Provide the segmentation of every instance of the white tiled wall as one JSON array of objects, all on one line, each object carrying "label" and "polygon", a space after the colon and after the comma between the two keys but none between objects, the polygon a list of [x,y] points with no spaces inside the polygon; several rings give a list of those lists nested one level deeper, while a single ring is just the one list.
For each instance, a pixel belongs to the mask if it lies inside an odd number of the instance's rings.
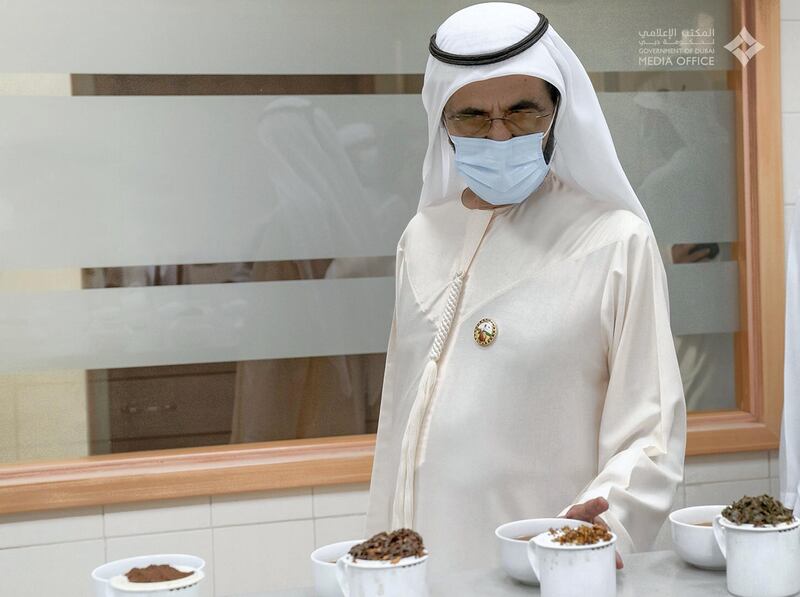
[{"label": "white tiled wall", "polygon": [[[363,538],[368,489],[367,485],[345,485],[336,487],[200,498],[33,514],[0,516],[0,597],[40,597],[51,594],[61,597],[84,597],[90,594],[88,573],[102,562],[147,553],[190,553],[206,559],[209,573],[203,597],[221,597],[310,584],[309,554],[317,546],[343,539]],[[55,568],[54,573],[31,580],[30,572],[44,563]]]}]

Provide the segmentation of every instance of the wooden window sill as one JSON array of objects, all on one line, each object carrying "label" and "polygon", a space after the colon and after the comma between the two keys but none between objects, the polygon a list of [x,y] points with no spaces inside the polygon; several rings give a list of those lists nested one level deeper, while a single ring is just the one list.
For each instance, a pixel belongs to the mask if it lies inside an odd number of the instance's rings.
[{"label": "wooden window sill", "polygon": [[0,466],[0,513],[35,511],[187,497],[201,495],[212,495],[351,483],[366,483],[370,480],[375,440],[375,435],[363,435],[185,449],[157,451],[87,457],[74,460]]},{"label": "wooden window sill", "polygon": [[[0,514],[180,498],[354,483],[368,483],[371,475],[375,438],[374,434],[306,440],[298,440],[96,456],[72,460],[0,466]],[[732,411],[727,413],[691,414],[689,420],[687,455],[770,449],[777,447],[778,436],[774,430],[744,413]]]}]

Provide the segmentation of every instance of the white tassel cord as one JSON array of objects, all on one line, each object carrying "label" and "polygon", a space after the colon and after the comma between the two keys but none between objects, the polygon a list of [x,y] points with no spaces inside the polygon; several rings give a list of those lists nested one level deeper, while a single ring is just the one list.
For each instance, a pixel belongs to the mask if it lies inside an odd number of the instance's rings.
[{"label": "white tassel cord", "polygon": [[458,272],[452,281],[445,309],[442,315],[428,360],[422,374],[415,399],[412,406],[403,438],[393,506],[392,529],[405,528],[414,528],[414,506],[415,476],[420,448],[421,432],[429,411],[438,372],[437,362],[441,355],[452,324],[463,284],[464,272]]}]

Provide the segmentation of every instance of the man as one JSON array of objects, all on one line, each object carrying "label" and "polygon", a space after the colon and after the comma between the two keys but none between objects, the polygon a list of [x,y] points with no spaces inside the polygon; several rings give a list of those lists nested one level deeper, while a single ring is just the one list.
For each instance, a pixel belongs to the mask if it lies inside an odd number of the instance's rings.
[{"label": "man", "polygon": [[606,523],[617,535],[620,552],[647,548],[661,526],[682,475],[685,438],[685,406],[669,321],[665,273],[647,218],[620,165],[594,90],[580,61],[541,15],[517,4],[491,3],[467,7],[445,20],[432,39],[422,95],[430,126],[419,210],[402,235],[397,247],[395,311],[389,340],[367,526],[369,533],[407,525],[422,533],[436,567],[450,569],[486,566],[494,560],[493,528],[514,519],[561,515]]}]

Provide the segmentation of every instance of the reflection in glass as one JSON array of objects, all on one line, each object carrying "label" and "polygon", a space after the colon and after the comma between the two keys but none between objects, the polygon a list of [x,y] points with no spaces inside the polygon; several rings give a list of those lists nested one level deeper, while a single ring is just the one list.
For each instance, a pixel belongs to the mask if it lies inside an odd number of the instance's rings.
[{"label": "reflection in glass", "polygon": [[[376,431],[386,354],[366,354],[182,365],[94,370],[88,372],[89,452],[95,454],[216,445],[231,443],[372,433]],[[62,445],[60,457],[81,455]]]},{"label": "reflection in glass", "polygon": [[[738,329],[738,312],[731,323],[720,316],[738,303],[738,285],[725,285],[723,272],[715,269],[715,275],[676,275],[690,268],[723,266],[732,259],[731,243],[737,240],[736,157],[732,134],[735,129],[733,91],[666,91],[665,73],[654,73],[638,92],[600,95],[624,167],[652,222],[670,278],[670,295],[678,293],[683,300],[673,302],[672,315],[675,343],[683,380],[687,406],[690,411],[736,409],[734,334]],[[716,333],[705,333],[695,325],[703,317]],[[698,296],[711,297],[711,303],[699,302]],[[687,280],[704,287],[685,287]],[[668,264],[680,265],[672,271]]]}]

